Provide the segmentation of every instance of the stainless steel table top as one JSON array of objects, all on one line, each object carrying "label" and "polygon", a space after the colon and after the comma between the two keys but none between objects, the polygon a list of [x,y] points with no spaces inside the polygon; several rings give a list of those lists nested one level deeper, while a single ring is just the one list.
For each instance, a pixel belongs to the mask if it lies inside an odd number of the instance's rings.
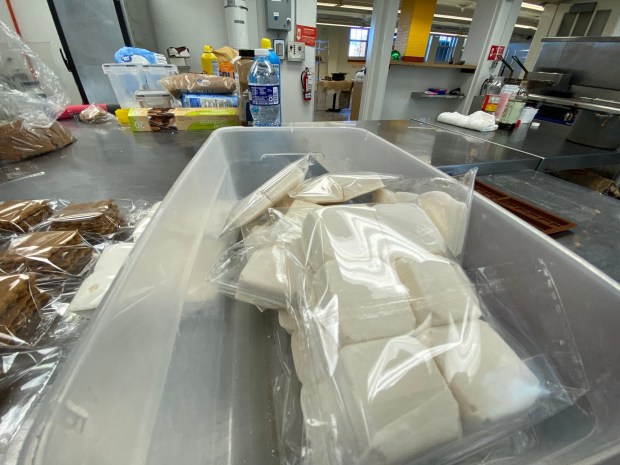
[{"label": "stainless steel table top", "polygon": [[[61,198],[73,201],[81,201],[104,198],[161,199],[209,135],[209,131],[159,132],[134,133],[121,129],[117,123],[106,123],[99,125],[89,125],[79,122],[63,121],[77,139],[74,143],[60,150],[15,164],[0,167],[0,199],[39,198]],[[15,175],[16,168],[30,175],[7,182],[7,176]]]},{"label": "stainless steel table top", "polygon": [[542,160],[537,169],[543,171],[550,171],[594,167],[620,163],[620,153],[616,150],[608,150],[586,146],[566,140],[571,127],[549,122],[542,121],[537,129],[527,125],[522,125],[513,131],[499,130],[488,132],[480,132],[449,125],[428,119],[417,119],[413,121],[461,134],[470,138],[474,138],[490,142],[532,156],[538,157]]},{"label": "stainless steel table top", "polygon": [[481,176],[481,180],[493,185],[502,190],[576,223],[577,227],[572,230],[553,236],[558,242],[594,265],[620,283],[620,243],[617,238],[620,227],[620,201],[607,197],[588,189],[540,172],[530,171],[519,172]]}]

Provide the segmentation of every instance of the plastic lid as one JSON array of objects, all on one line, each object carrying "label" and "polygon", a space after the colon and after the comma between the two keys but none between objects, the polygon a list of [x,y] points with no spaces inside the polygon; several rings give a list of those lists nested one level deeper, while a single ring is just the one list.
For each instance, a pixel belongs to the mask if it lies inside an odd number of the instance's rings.
[{"label": "plastic lid", "polygon": [[257,56],[268,56],[269,54],[269,50],[264,48],[259,48],[254,51],[256,57]]},{"label": "plastic lid", "polygon": [[262,38],[261,41],[261,48],[267,49],[271,49],[272,47],[271,40],[267,38]]},{"label": "plastic lid", "polygon": [[118,120],[120,124],[129,124],[128,114],[130,109],[122,108],[121,109],[117,109],[115,112],[116,117]]},{"label": "plastic lid", "polygon": [[213,47],[210,45],[205,45],[204,48],[204,52],[209,53],[213,52]]},{"label": "plastic lid", "polygon": [[239,52],[239,56],[244,57],[249,57],[253,58],[255,54],[254,50],[252,49],[240,49]]}]

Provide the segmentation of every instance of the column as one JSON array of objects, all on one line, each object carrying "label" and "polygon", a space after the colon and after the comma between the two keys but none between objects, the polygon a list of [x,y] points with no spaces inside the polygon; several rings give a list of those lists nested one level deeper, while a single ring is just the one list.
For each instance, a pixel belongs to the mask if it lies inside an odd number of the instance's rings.
[{"label": "column", "polygon": [[368,50],[366,64],[367,70],[361,98],[359,120],[380,120],[384,98],[395,27],[398,17],[399,0],[385,0],[375,4],[372,15],[371,26],[369,33]]},{"label": "column", "polygon": [[403,61],[424,62],[432,24],[434,15],[436,8],[436,0],[402,0],[395,48],[400,52]]},{"label": "column", "polygon": [[[492,68],[493,61],[487,59],[491,46],[496,45],[507,48],[518,17],[522,1],[518,0],[511,1],[507,0],[478,0],[476,5],[465,48],[462,57],[466,64],[473,64],[477,67],[468,90],[463,88],[466,96],[458,111],[465,114],[469,114],[471,104],[474,97],[478,95],[483,81],[491,74],[496,75],[499,70],[499,66]],[[473,111],[478,109],[471,109]]]},{"label": "column", "polygon": [[554,36],[558,28],[551,28],[557,15],[558,9],[558,5],[550,4],[546,4],[545,9],[542,13],[535,33],[530,45],[530,49],[524,66],[530,71],[532,71],[540,53],[541,47],[541,39],[547,37]]}]

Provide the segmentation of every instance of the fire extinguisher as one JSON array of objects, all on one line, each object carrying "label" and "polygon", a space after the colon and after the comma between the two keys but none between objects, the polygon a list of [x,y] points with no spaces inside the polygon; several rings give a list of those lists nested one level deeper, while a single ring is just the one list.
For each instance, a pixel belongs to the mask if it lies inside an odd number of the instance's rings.
[{"label": "fire extinguisher", "polygon": [[301,74],[301,79],[302,93],[304,101],[310,101],[312,97],[313,79],[313,75],[307,66]]}]

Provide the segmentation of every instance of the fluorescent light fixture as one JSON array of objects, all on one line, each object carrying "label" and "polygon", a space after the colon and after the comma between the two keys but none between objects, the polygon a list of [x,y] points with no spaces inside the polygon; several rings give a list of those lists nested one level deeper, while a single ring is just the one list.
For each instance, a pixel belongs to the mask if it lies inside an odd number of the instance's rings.
[{"label": "fluorescent light fixture", "polygon": [[333,7],[337,6],[337,3],[325,2],[317,2],[317,5],[320,6]]},{"label": "fluorescent light fixture", "polygon": [[369,11],[373,11],[373,7],[371,6],[367,6],[348,4],[344,4],[340,6],[342,7],[340,8],[353,9]]},{"label": "fluorescent light fixture", "polygon": [[369,28],[365,26],[346,24],[328,23],[322,22],[318,22],[316,23],[317,25],[334,26],[338,27],[357,28],[367,29]]},{"label": "fluorescent light fixture", "polygon": [[466,21],[471,22],[472,20],[472,18],[464,17],[460,16],[446,15],[438,14],[434,14],[435,19],[436,18],[443,19],[450,19]]},{"label": "fluorescent light fixture", "polygon": [[533,26],[517,24],[515,24],[515,28],[529,29],[536,30],[537,30],[537,28]]},{"label": "fluorescent light fixture", "polygon": [[431,31],[430,34],[435,35],[447,36],[456,37],[467,37],[467,35],[451,33],[439,32]]},{"label": "fluorescent light fixture", "polygon": [[540,5],[535,4],[526,2],[524,2],[521,4],[521,8],[534,10],[537,11],[544,11],[545,7]]}]

